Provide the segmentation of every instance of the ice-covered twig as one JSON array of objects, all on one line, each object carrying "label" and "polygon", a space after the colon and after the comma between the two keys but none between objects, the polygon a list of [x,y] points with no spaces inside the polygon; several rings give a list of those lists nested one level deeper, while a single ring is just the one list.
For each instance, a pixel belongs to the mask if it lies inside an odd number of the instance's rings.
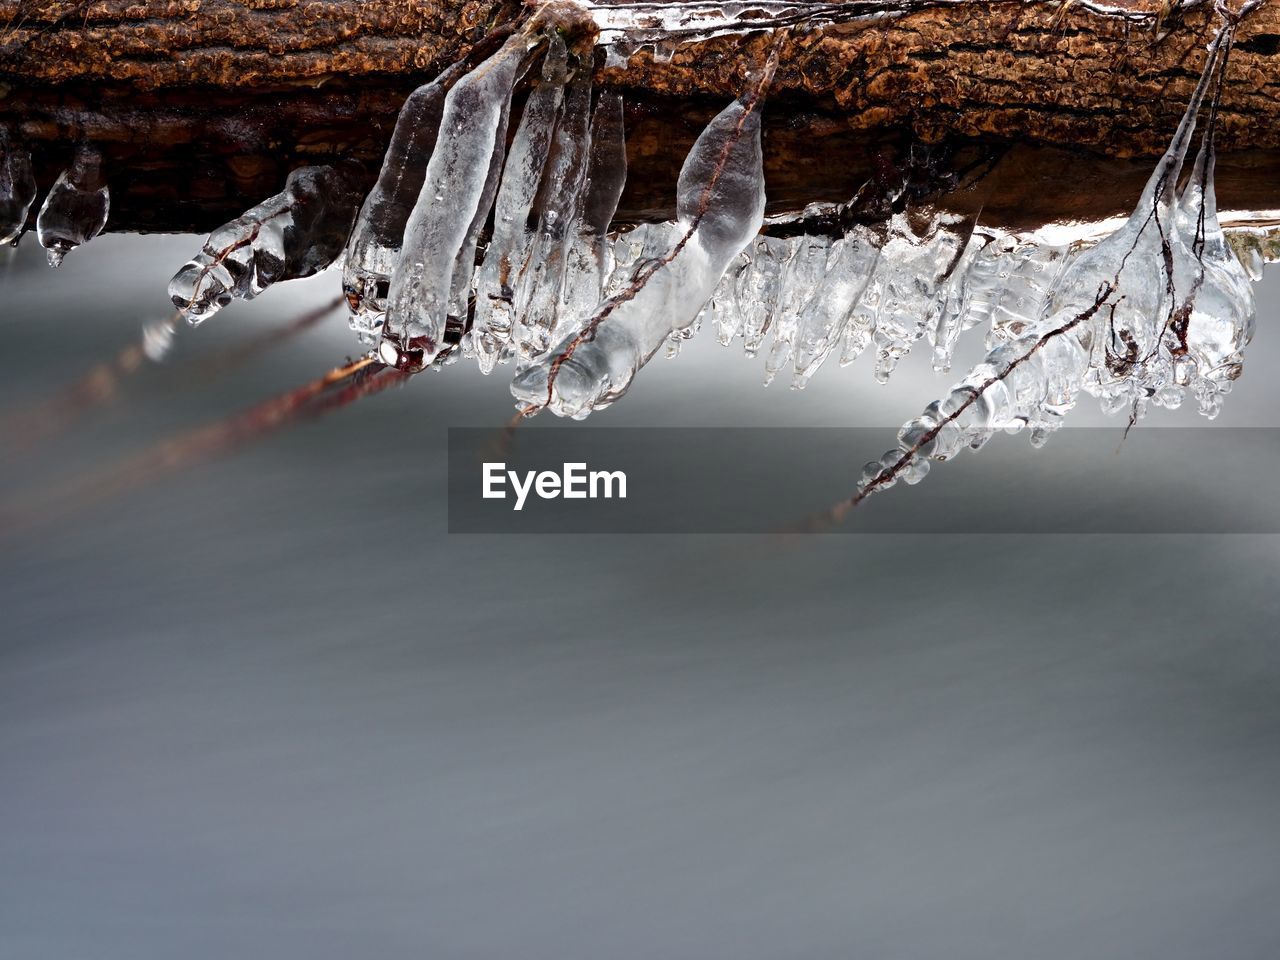
[{"label": "ice-covered twig", "polygon": [[[827,522],[836,523],[870,494],[893,485],[900,476],[912,483],[922,478],[928,467],[926,458],[945,459],[946,455],[939,455],[940,438],[951,453],[960,448],[967,436],[959,424],[968,414],[977,422],[976,429],[989,435],[997,422],[1010,424],[1017,415],[1016,386],[1006,389],[998,398],[994,393],[1053,345],[1062,343],[1080,327],[1089,324],[1110,301],[1117,288],[1112,282],[1100,287],[1094,304],[1044,333],[997,349],[970,376],[977,384],[964,383],[951,392],[947,400],[931,406],[924,416],[906,425],[900,435],[900,448],[886,454],[881,460],[868,463],[856,493],[831,510]],[[1029,382],[1043,382],[1037,370],[1028,378]],[[1077,353],[1077,345],[1068,343],[1066,350]],[[908,475],[913,465],[917,470]]]},{"label": "ice-covered twig", "polygon": [[[830,512],[826,521],[835,522],[867,496],[902,479],[910,483],[923,478],[931,460],[947,460],[966,445],[981,447],[996,429],[1014,429],[1033,424],[1033,441],[1043,442],[1083,388],[1104,398],[1126,388],[1139,356],[1139,337],[1160,335],[1162,318],[1170,314],[1176,289],[1179,221],[1174,218],[1174,193],[1203,98],[1230,38],[1229,31],[1223,31],[1212,45],[1208,64],[1172,142],[1154,171],[1132,216],[1121,228],[1070,264],[1048,299],[1032,332],[995,348],[945,399],[930,406],[921,417],[906,424],[899,435],[899,447],[865,467],[857,492]],[[1126,343],[1129,354],[1117,363],[1114,344]],[[1198,171],[1202,178],[1209,176],[1208,166]]]},{"label": "ice-covered twig", "polygon": [[1171,359],[1171,383],[1165,387],[1167,394],[1189,389],[1196,395],[1202,414],[1212,418],[1218,414],[1224,397],[1243,370],[1243,351],[1252,338],[1256,319],[1256,303],[1248,272],[1227,242],[1218,218],[1214,177],[1214,137],[1222,78],[1225,74],[1228,50],[1221,59],[1218,83],[1195,166],[1179,198],[1175,223],[1173,282],[1175,308],[1168,324],[1163,345]]},{"label": "ice-covered twig", "polygon": [[102,159],[97,150],[82,144],[77,150],[72,165],[59,176],[46,197],[37,218],[37,236],[45,249],[50,267],[58,267],[71,250],[86,243],[98,235],[106,224],[109,212],[109,190],[101,170]]},{"label": "ice-covered twig", "polygon": [[[144,323],[139,339],[120,350],[112,359],[98,364],[69,386],[52,397],[3,418],[0,439],[23,446],[48,441],[73,425],[85,415],[118,399],[128,379],[148,364],[163,362],[183,325],[181,313],[176,313]],[[301,314],[280,327],[259,334],[174,372],[185,386],[194,381],[215,379],[259,355],[264,351],[309,329],[337,308],[343,301],[339,298]]]},{"label": "ice-covered twig", "polygon": [[168,293],[174,305],[192,325],[202,322],[235,299],[252,300],[275,282],[307,277],[329,266],[342,251],[359,199],[346,172],[331,166],[301,167],[290,174],[282,191],[211,233],[200,253],[177,272],[169,284]]},{"label": "ice-covered twig", "polygon": [[306,384],[265,401],[227,419],[188,432],[158,444],[136,456],[76,479],[66,486],[14,499],[13,509],[0,516],[0,533],[21,529],[108,498],[132,491],[174,470],[185,469],[258,440],[286,426],[340,409],[357,400],[406,382],[408,373],[387,368],[368,356],[334,368]]},{"label": "ice-covered twig", "polygon": [[691,323],[713,291],[729,263],[749,244],[761,226],[765,201],[758,107],[776,68],[778,47],[776,43],[750,92],[720,113],[702,133],[683,164],[677,188],[678,239],[667,253],[642,266],[626,288],[607,299],[546,357],[519,370],[511,389],[529,415],[547,406],[558,415],[579,418],[611,402],[626,391],[636,373],[674,330]]}]

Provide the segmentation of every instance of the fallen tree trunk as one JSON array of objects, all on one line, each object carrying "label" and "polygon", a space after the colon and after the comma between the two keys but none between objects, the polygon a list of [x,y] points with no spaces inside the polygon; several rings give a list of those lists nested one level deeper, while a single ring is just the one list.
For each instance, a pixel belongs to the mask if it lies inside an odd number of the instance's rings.
[{"label": "fallen tree trunk", "polygon": [[[46,0],[0,0],[0,119],[33,148],[44,187],[77,140],[92,140],[107,154],[113,197],[112,229],[204,230],[274,191],[292,165],[344,156],[364,161],[372,177],[404,94],[521,12],[511,2],[415,0],[109,0],[51,3]],[[1073,4],[953,0],[895,15],[792,31],[786,38],[765,120],[768,182],[775,210],[848,197],[878,166],[902,155],[906,143],[975,139],[983,145],[1018,144],[1000,165],[997,188],[984,199],[984,215],[1013,223],[1108,216],[1130,204],[1151,166],[1146,158],[1161,151],[1193,87],[1216,19],[1208,3],[1178,9],[1159,18],[1155,0],[1128,0],[1128,16],[1106,16]],[[690,39],[673,47],[668,61],[643,47],[621,66],[598,65],[598,80],[627,91],[631,179],[621,215],[634,218],[665,214],[679,162],[703,122],[742,87],[746,72],[763,57],[772,35],[760,32]],[[1220,111],[1220,192],[1225,207],[1280,208],[1280,4],[1267,3],[1241,24]]]}]

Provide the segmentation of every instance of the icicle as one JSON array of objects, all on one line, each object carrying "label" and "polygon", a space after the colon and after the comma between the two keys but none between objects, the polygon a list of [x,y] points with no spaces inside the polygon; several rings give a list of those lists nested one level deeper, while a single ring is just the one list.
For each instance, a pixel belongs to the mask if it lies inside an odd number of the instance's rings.
[{"label": "icicle", "polygon": [[844,335],[845,325],[875,269],[880,253],[880,239],[870,230],[856,226],[833,246],[827,270],[800,318],[795,338],[793,388],[803,388]]},{"label": "icicle", "polygon": [[590,137],[590,158],[586,185],[581,195],[581,230],[570,247],[560,311],[569,318],[582,317],[600,301],[606,279],[612,268],[608,231],[624,187],[627,169],[622,96],[616,93],[602,92],[597,96]]},{"label": "icicle", "polygon": [[741,329],[743,318],[737,304],[736,290],[742,274],[751,268],[750,246],[732,261],[722,277],[707,306],[708,318],[714,324],[717,338],[722,345],[728,346]]},{"label": "icicle", "polygon": [[681,239],[662,258],[643,268],[629,289],[602,304],[579,332],[564,341],[546,358],[521,368],[512,385],[512,393],[526,404],[549,406],[556,415],[580,418],[611,403],[626,392],[637,372],[676,329],[691,323],[713,292],[726,268],[751,241],[762,225],[765,201],[759,115],[753,98],[737,101],[720,113],[698,138],[683,165],[677,189],[677,223]]},{"label": "icicle", "polygon": [[[464,339],[471,312],[470,301],[478,273],[476,261],[479,236],[494,204],[504,163],[509,111],[509,107],[502,111],[496,132],[493,152],[490,158],[486,178],[472,222],[453,265],[444,343],[455,344]],[[463,349],[469,349],[471,341],[468,337]]]},{"label": "icicle", "polygon": [[78,150],[71,166],[61,174],[51,188],[37,217],[37,233],[40,243],[46,249],[49,265],[56,268],[71,250],[86,243],[98,235],[106,224],[109,211],[109,191],[101,171],[102,156],[92,147],[83,144]]},{"label": "icicle", "polygon": [[20,146],[5,128],[0,127],[0,244],[9,243],[16,244],[26,224],[30,209],[36,197],[37,187],[32,170],[30,153]]},{"label": "icicle", "polygon": [[974,232],[970,236],[954,267],[932,329],[927,331],[927,337],[934,346],[933,367],[937,372],[949,371],[953,354],[961,333],[986,319],[987,307],[982,294],[990,291],[990,277],[985,275],[985,269],[993,265],[990,252],[994,242],[993,238]]},{"label": "icicle", "polygon": [[875,378],[886,383],[900,360],[933,325],[945,299],[946,286],[965,242],[960,233],[961,218],[952,215],[936,214],[925,219],[922,213],[895,215],[889,224],[890,234],[882,249],[875,273],[864,294],[868,313],[873,313],[872,334],[877,347]]},{"label": "icicle", "polygon": [[554,336],[564,284],[567,250],[578,229],[578,218],[581,207],[579,197],[586,178],[590,145],[590,119],[591,85],[589,71],[583,70],[571,82],[566,93],[563,114],[555,134],[540,191],[540,217],[527,268],[522,275],[516,297],[516,319],[513,337],[523,357],[534,357],[546,351]]},{"label": "icicle", "polygon": [[509,153],[495,205],[493,233],[476,283],[476,301],[472,340],[481,371],[488,375],[501,358],[510,340],[514,319],[514,286],[526,260],[532,237],[528,224],[529,213],[538,191],[561,104],[568,71],[567,50],[559,34],[553,34],[543,62],[542,83],[529,95]]},{"label": "icicle", "polygon": [[435,146],[447,90],[461,68],[456,64],[429,83],[421,86],[409,95],[401,109],[376,182],[364,201],[345,249],[343,287],[349,306],[351,327],[364,343],[374,342],[383,322],[390,278],[399,257],[405,227],[424,180],[426,168]]},{"label": "icicle", "polygon": [[167,291],[175,306],[193,326],[200,323],[236,299],[251,300],[275,282],[309,276],[329,266],[342,251],[359,199],[346,172],[325,165],[299,168],[290,174],[283,190],[211,233],[199,254],[180,269],[171,280]]},{"label": "icicle", "polygon": [[831,246],[831,239],[824,235],[798,237],[790,243],[791,253],[781,275],[779,302],[773,327],[774,339],[765,361],[764,381],[767,386],[791,360],[793,341],[802,314],[828,270],[828,257]]},{"label": "icicle", "polygon": [[490,170],[509,106],[512,89],[531,42],[523,32],[509,39],[499,51],[457,82],[446,97],[436,145],[426,169],[423,186],[406,226],[400,258],[392,275],[379,355],[384,363],[402,369],[417,370],[434,358],[444,344],[455,267],[464,248],[475,240],[473,232],[490,179]]},{"label": "icicle", "polygon": [[748,357],[755,357],[772,325],[778,302],[783,267],[790,253],[787,241],[761,235],[754,241],[750,262],[740,274],[735,287],[735,302],[741,321],[744,351]]}]

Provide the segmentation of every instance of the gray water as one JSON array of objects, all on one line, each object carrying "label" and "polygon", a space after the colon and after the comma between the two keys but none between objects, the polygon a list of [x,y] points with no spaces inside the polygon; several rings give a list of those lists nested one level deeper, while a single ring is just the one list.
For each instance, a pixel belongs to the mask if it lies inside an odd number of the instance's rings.
[{"label": "gray water", "polygon": [[[499,426],[511,411],[504,383],[460,364],[232,454],[32,522],[0,543],[0,960],[326,958],[828,958],[1269,960],[1280,953],[1280,649],[1276,627],[1280,544],[1271,536],[822,536],[783,541],[762,537],[446,535],[444,446],[447,426]],[[240,304],[180,341],[171,362],[128,379],[115,401],[43,443],[2,454],[0,498],[11,515],[42,492],[311,377],[353,349],[338,318],[214,381],[197,375],[201,360],[334,295],[331,273]],[[193,238],[104,237],[50,273],[31,240],[3,267],[1,412],[26,409],[131,341],[142,320],[165,315],[164,281],[197,245]],[[872,383],[868,364],[823,370],[804,393],[759,387],[760,363],[703,342],[672,363],[658,361],[596,425],[884,425],[885,437],[947,385],[917,356],[888,389]],[[1280,357],[1275,274],[1261,288],[1260,331],[1221,424],[1274,427]],[[921,486],[885,496],[922,496],[950,470],[978,496],[1036,496],[1034,466],[1017,482],[984,475],[981,453],[941,467]],[[1102,423],[1086,400],[1075,421]],[[1156,422],[1192,426],[1191,410]]]}]

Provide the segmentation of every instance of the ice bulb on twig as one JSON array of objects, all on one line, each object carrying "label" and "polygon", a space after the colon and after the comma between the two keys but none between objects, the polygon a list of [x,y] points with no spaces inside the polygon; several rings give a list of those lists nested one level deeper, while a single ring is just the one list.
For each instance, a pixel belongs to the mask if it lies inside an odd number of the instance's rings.
[{"label": "ice bulb on twig", "polygon": [[109,191],[101,170],[102,158],[96,149],[83,144],[78,150],[71,166],[60,175],[48,193],[37,218],[37,233],[40,243],[46,249],[49,265],[57,268],[71,250],[86,243],[98,235],[106,224],[109,211]]}]

